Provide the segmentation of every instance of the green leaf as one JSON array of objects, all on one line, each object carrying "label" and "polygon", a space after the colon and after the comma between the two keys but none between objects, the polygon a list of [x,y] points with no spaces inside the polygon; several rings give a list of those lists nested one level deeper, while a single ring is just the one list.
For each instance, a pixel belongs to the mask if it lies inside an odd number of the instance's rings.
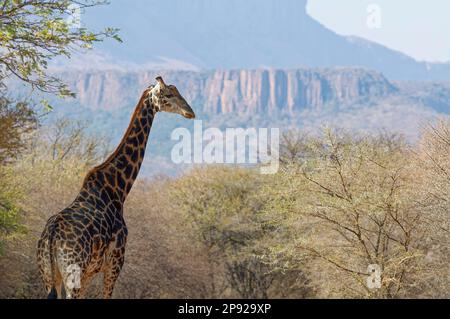
[{"label": "green leaf", "polygon": [[123,43],[123,40],[118,36],[120,35],[115,34],[114,36],[113,34],[113,39],[114,39],[120,43]]},{"label": "green leaf", "polygon": [[49,104],[48,100],[43,99],[43,100],[40,101],[40,102],[46,111],[48,111],[48,112],[53,110],[53,107]]}]

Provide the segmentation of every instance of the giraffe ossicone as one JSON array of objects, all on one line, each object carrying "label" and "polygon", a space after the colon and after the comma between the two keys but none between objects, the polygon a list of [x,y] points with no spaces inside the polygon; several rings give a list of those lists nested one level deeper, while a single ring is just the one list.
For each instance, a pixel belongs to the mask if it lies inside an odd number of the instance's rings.
[{"label": "giraffe ossicone", "polygon": [[[143,93],[135,109],[128,127],[121,141],[115,150],[105,161],[88,172],[83,182],[80,192],[72,203],[62,211],[50,217],[38,242],[37,259],[39,270],[49,298],[62,297],[62,287],[68,298],[82,298],[91,279],[100,272],[104,274],[103,283],[103,298],[112,297],[114,286],[124,263],[125,247],[128,233],[123,214],[123,205],[140,170],[153,120],[157,112],[177,113],[189,119],[195,118],[194,112],[175,86],[166,84],[161,76],[157,76],[155,85],[148,87]],[[74,273],[74,265],[76,265],[76,284],[66,284],[73,283]]]}]

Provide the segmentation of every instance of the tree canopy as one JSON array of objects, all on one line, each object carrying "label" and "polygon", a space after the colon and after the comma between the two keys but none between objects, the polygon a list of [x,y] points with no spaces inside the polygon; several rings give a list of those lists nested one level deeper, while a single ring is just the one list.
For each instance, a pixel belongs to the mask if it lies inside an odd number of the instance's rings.
[{"label": "tree canopy", "polygon": [[70,96],[74,95],[63,81],[47,72],[49,61],[58,56],[70,57],[73,52],[90,49],[94,43],[110,37],[120,41],[116,29],[108,27],[100,31],[92,31],[78,23],[74,23],[74,16],[82,13],[87,8],[108,3],[104,0],[0,0],[0,85],[5,89],[5,79],[11,77],[17,78],[31,86],[32,89],[61,96]]}]

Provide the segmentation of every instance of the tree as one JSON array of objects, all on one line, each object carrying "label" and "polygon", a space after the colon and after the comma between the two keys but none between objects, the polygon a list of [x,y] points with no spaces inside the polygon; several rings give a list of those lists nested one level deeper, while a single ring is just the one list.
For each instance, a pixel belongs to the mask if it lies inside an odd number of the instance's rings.
[{"label": "tree", "polygon": [[15,203],[19,197],[19,191],[13,182],[14,175],[10,167],[6,166],[19,156],[18,155],[26,148],[26,140],[24,137],[33,131],[36,126],[36,118],[33,112],[26,103],[21,102],[17,103],[13,103],[5,98],[0,98],[0,195],[0,257],[2,254],[2,248],[4,240],[16,233],[20,233],[23,228],[20,224],[20,211]]},{"label": "tree", "polygon": [[17,78],[39,91],[64,96],[73,96],[73,94],[61,80],[47,72],[48,62],[58,56],[70,57],[73,51],[89,49],[96,42],[101,41],[107,37],[111,37],[120,41],[116,29],[110,28],[97,32],[90,31],[83,27],[72,27],[69,17],[74,14],[74,11],[81,12],[87,8],[106,3],[104,0],[0,0],[0,85],[5,86],[5,79],[11,77]]},{"label": "tree", "polygon": [[12,181],[14,178],[14,172],[9,169],[0,166],[0,257],[2,257],[4,253],[4,245],[7,240],[12,238],[17,235],[24,233],[25,229],[21,223],[20,209],[16,203],[20,197],[20,190]]},{"label": "tree", "polygon": [[280,161],[281,165],[285,167],[295,163],[299,163],[303,162],[305,156],[308,152],[308,134],[304,133],[300,131],[284,131],[281,137],[280,146]]},{"label": "tree", "polygon": [[[416,170],[410,163],[411,153],[401,139],[387,136],[373,137],[356,137],[349,134],[327,131],[322,138],[311,138],[307,146],[300,149],[309,149],[299,163],[289,165],[283,170],[277,184],[272,185],[272,204],[266,207],[268,213],[284,232],[278,247],[273,248],[275,258],[286,262],[288,270],[305,262],[313,269],[311,273],[312,279],[320,288],[324,296],[393,298],[407,295],[407,290],[415,284],[414,279],[424,253],[421,242],[428,230],[423,223],[425,219],[423,207],[419,203]],[[380,271],[380,276],[373,285],[367,284],[371,270]]]},{"label": "tree", "polygon": [[260,194],[259,189],[266,183],[266,177],[247,169],[213,167],[193,171],[174,183],[169,193],[178,210],[185,216],[197,235],[193,240],[201,242],[208,253],[211,263],[214,267],[211,272],[211,281],[216,288],[211,297],[224,297],[226,291],[231,289],[232,295],[236,295],[242,298],[260,298],[279,297],[287,294],[293,296],[306,296],[305,288],[294,285],[302,278],[302,273],[298,271],[290,271],[287,275],[272,268],[270,263],[265,261],[266,243],[276,230],[265,223],[261,210],[265,200],[264,194]]},{"label": "tree", "polygon": [[429,194],[428,201],[433,206],[433,210],[436,214],[432,217],[438,220],[439,229],[436,231],[442,231],[448,235],[450,232],[450,214],[448,209],[450,205],[450,119],[442,119],[436,123],[427,125],[425,129],[419,145],[418,155],[419,165],[426,169],[427,189]]},{"label": "tree", "polygon": [[36,118],[34,112],[30,109],[26,103],[22,102],[13,103],[9,100],[5,98],[0,98],[0,165],[4,165],[17,157],[19,153],[23,150],[26,144],[25,136],[36,128]]},{"label": "tree", "polygon": [[419,190],[422,200],[422,204],[424,211],[424,221],[431,230],[429,236],[422,242],[426,253],[426,262],[423,266],[423,271],[417,280],[420,284],[417,288],[417,295],[430,298],[440,298],[450,296],[450,257],[450,119],[442,119],[426,126],[424,130],[415,155],[417,171],[421,172],[422,185]]}]

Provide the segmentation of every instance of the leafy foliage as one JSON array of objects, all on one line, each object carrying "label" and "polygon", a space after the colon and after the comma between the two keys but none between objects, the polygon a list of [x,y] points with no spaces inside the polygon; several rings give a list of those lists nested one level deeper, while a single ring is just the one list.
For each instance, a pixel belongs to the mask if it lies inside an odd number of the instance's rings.
[{"label": "leafy foliage", "polygon": [[13,103],[5,98],[0,98],[0,166],[15,159],[21,152],[24,148],[26,143],[26,137],[36,128],[37,120],[33,111],[29,108],[27,104],[23,102]]},{"label": "leafy foliage", "polygon": [[[450,297],[448,211],[449,185],[448,180],[449,122],[443,121],[426,128],[418,145],[407,145],[401,137],[382,134],[375,136],[350,134],[340,131],[325,131],[320,137],[294,132],[284,135],[280,173],[268,176],[259,175],[258,170],[230,167],[199,167],[173,179],[162,177],[152,180],[141,180],[136,183],[125,206],[125,214],[130,236],[124,270],[119,279],[115,296],[122,298],[275,298],[344,297],[377,298]],[[7,208],[14,213],[5,216],[3,224],[15,228],[14,206],[23,211],[28,232],[22,241],[7,241],[6,256],[0,260],[0,284],[2,297],[42,297],[42,288],[34,262],[35,242],[49,216],[65,207],[75,196],[86,171],[106,155],[107,145],[86,133],[84,126],[61,121],[50,129],[41,128],[33,136],[26,151],[2,179],[0,193],[8,195],[16,205]],[[370,263],[381,266],[380,288],[372,289],[368,285]],[[102,294],[98,281],[89,291],[90,298]]]},{"label": "leafy foliage", "polygon": [[14,172],[10,167],[0,166],[0,256],[2,256],[4,252],[4,246],[5,242],[14,238],[26,232],[26,227],[23,226],[22,221],[22,217],[20,207],[16,204],[22,197],[22,190],[18,184],[14,181]]},{"label": "leafy foliage", "polygon": [[91,31],[84,27],[72,26],[69,17],[74,14],[74,8],[81,11],[87,8],[106,3],[106,1],[98,0],[0,0],[0,84],[5,85],[4,79],[13,76],[30,85],[33,89],[62,96],[73,96],[73,94],[61,80],[47,72],[48,62],[58,56],[70,57],[74,51],[90,49],[94,43],[101,41],[107,37],[111,37],[120,41],[116,29],[110,28],[97,32]]},{"label": "leafy foliage", "polygon": [[267,243],[277,230],[267,224],[262,210],[266,200],[265,194],[259,191],[270,181],[264,176],[260,175],[254,171],[245,169],[212,167],[191,172],[172,185],[170,193],[178,204],[177,209],[183,212],[187,218],[188,223],[193,225],[195,233],[206,248],[212,260],[223,265],[224,271],[224,289],[231,288],[240,298],[258,298],[279,297],[285,295],[306,297],[309,292],[308,287],[300,286],[297,283],[305,283],[305,279],[300,270],[290,270],[288,274],[282,274],[269,264],[264,257],[267,253]]},{"label": "leafy foliage", "polygon": [[[291,141],[285,148],[283,170],[276,182],[270,189],[271,204],[265,208],[275,225],[283,230],[283,235],[272,249],[273,259],[287,268],[313,267],[309,274],[323,296],[379,298],[395,298],[408,296],[419,291],[426,269],[436,267],[437,263],[428,262],[425,257],[432,247],[431,242],[436,233],[432,222],[433,210],[427,200],[431,189],[423,177],[427,174],[415,163],[413,149],[406,145],[401,138],[384,134],[377,136],[358,136],[327,130],[320,138],[314,137]],[[380,289],[371,289],[367,283],[369,276],[368,266],[376,264],[381,268]],[[441,199],[440,203],[446,206],[448,219],[448,205]]]}]

